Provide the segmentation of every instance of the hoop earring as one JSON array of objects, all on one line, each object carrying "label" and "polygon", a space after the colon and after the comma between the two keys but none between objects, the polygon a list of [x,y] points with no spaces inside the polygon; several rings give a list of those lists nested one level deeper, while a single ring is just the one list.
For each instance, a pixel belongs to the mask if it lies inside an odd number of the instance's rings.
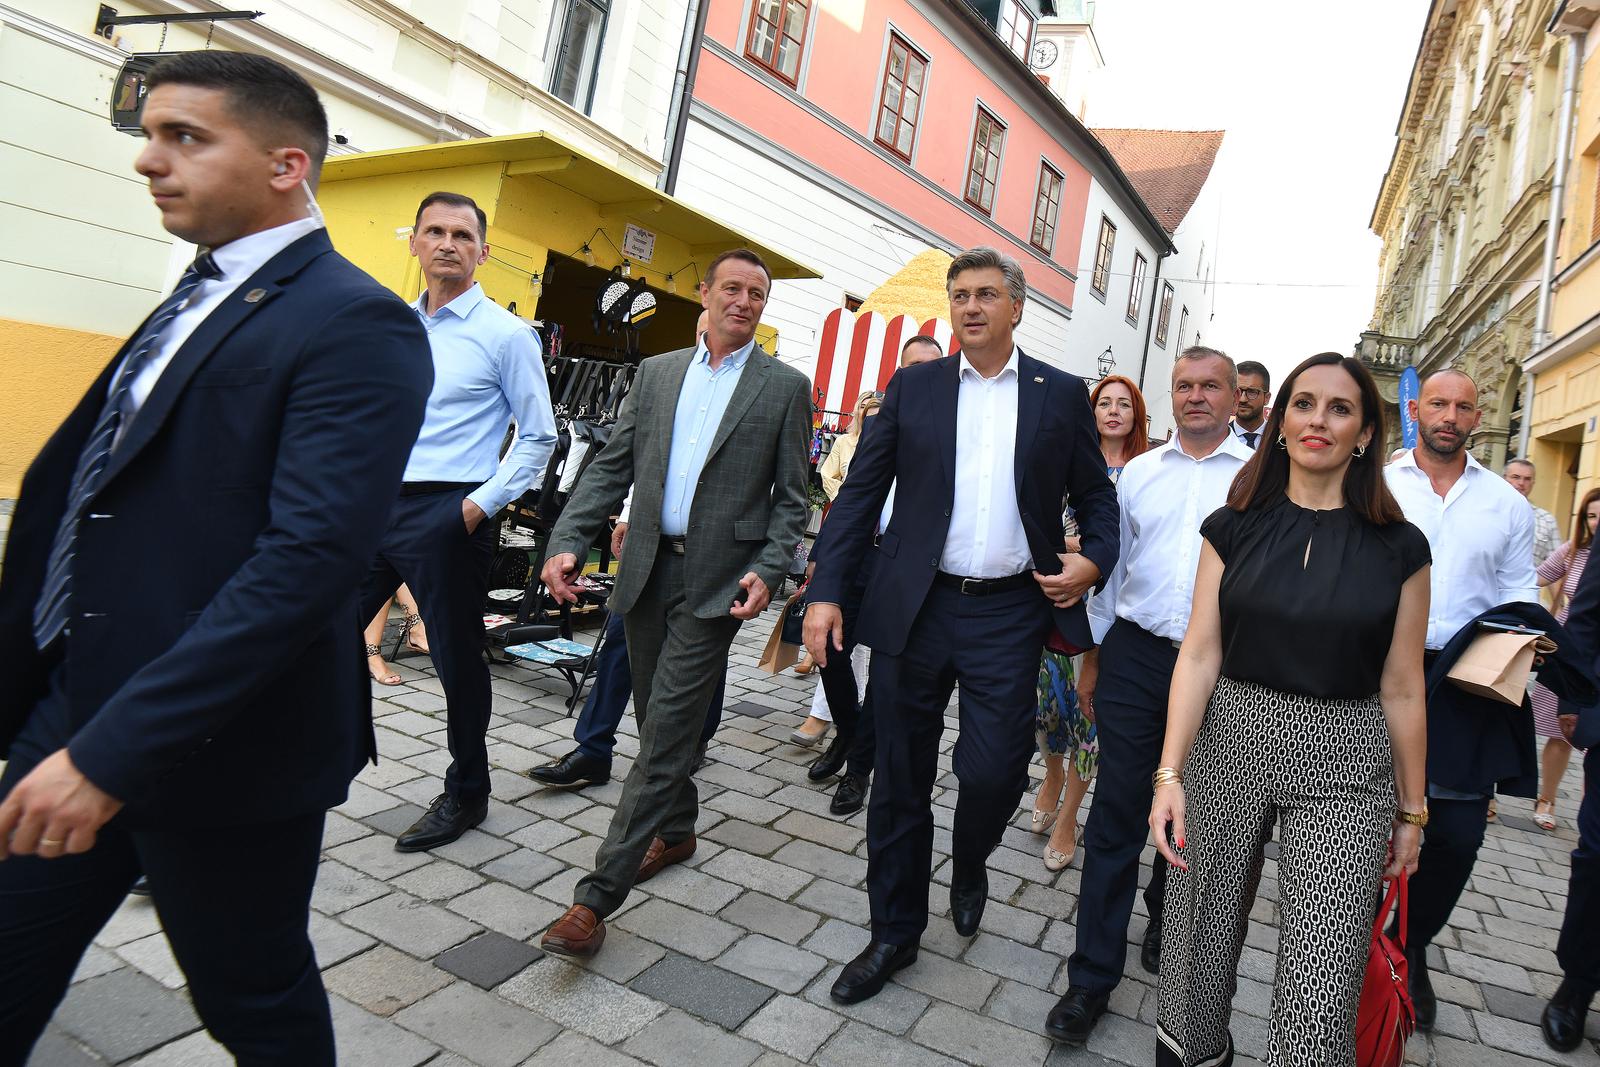
[{"label": "hoop earring", "polygon": [[1366,452],[1366,446],[1358,445],[1354,450],[1353,455],[1357,458],[1363,458]]},{"label": "hoop earring", "polygon": [[1276,443],[1278,448],[1285,450],[1287,449],[1286,439],[1284,433],[1279,433]]}]

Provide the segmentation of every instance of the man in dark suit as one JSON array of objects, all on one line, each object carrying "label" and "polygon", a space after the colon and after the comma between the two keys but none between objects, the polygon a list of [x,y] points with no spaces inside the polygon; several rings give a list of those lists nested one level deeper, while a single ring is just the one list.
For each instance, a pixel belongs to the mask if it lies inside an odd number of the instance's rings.
[{"label": "man in dark suit", "polygon": [[[1542,1031],[1547,1044],[1559,1051],[1573,1051],[1583,1042],[1588,1011],[1600,983],[1600,706],[1575,708],[1563,703],[1560,721],[1564,733],[1574,746],[1586,750],[1584,791],[1578,819],[1579,842],[1571,857],[1571,871],[1564,919],[1556,952],[1564,978],[1542,1014]],[[1600,566],[1586,569],[1573,595],[1565,626],[1584,663],[1593,665],[1595,677],[1600,678]]]},{"label": "man in dark suit", "polygon": [[[960,786],[953,827],[951,913],[958,934],[975,934],[988,896],[986,862],[1025,790],[1034,742],[1035,684],[1042,649],[1051,623],[1076,647],[1093,644],[1081,598],[1117,561],[1118,512],[1082,381],[1019,352],[1012,341],[1027,290],[1017,262],[990,248],[976,248],[954,258],[946,278],[961,354],[896,372],[872,431],[865,436],[817,545],[805,625],[806,643],[819,665],[843,649],[842,602],[870,544],[892,482],[896,487],[892,517],[877,541],[876,563],[856,625],[860,642],[872,648],[878,783],[868,808],[871,943],[843,972],[831,991],[834,1000],[849,1004],[876,994],[890,975],[914,961],[927,918],[934,827],[930,805],[945,706],[959,681],[961,731],[953,759]],[[1062,500],[1071,497],[1082,530],[1082,553],[1065,554]]]},{"label": "man in dark suit", "polygon": [[166,59],[151,71],[142,122],[149,142],[136,160],[171,233],[206,250],[92,386],[28,470],[14,516],[0,587],[0,747],[6,759],[0,798],[0,1065],[21,1065],[63,995],[84,950],[142,871],[201,1020],[242,1064],[334,1064],[331,1016],[306,926],[326,809],[344,801],[350,780],[374,751],[369,688],[359,652],[357,587],[382,529],[432,381],[426,336],[405,304],[333,251],[309,191],[327,147],[326,117],[313,89],[289,68],[255,55],[206,51]]},{"label": "man in dark suit", "polygon": [[609,605],[624,615],[640,747],[593,871],[577,884],[573,905],[541,939],[545,950],[578,958],[594,955],[606,937],[604,918],[622,906],[633,885],[694,854],[698,802],[691,772],[712,694],[724,672],[728,650],[742,622],[758,616],[786,575],[808,511],[805,489],[810,418],[808,380],[760,350],[754,337],[772,280],[760,256],[743,249],[720,255],[709,264],[700,297],[709,314],[708,330],[698,346],[644,360],[608,444],[581,477],[550,536],[542,578],[557,601],[575,600],[569,581],[632,484],[630,525]]}]

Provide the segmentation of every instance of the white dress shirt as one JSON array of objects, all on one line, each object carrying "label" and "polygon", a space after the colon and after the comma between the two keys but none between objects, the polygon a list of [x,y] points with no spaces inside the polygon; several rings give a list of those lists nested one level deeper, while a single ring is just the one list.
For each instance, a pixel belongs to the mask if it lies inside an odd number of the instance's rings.
[{"label": "white dress shirt", "polygon": [[959,358],[954,494],[951,516],[939,570],[964,577],[997,578],[1033,569],[1033,563],[1019,511],[1015,480],[1015,458],[1018,405],[1018,353],[1014,347],[1006,364],[993,378],[984,378],[962,353]]},{"label": "white dress shirt", "polygon": [[146,401],[171,359],[205,319],[246,280],[269,260],[295,241],[324,227],[320,219],[309,217],[239,238],[210,251],[221,277],[202,281],[166,329],[159,347],[135,376],[129,386],[121,427],[128,427],[132,417]]},{"label": "white dress shirt", "polygon": [[1198,460],[1184,452],[1176,435],[1169,442],[1128,462],[1117,483],[1121,535],[1119,559],[1102,591],[1089,600],[1088,611],[1093,639],[1100,644],[1118,616],[1170,642],[1182,641],[1189,619],[1202,542],[1200,524],[1224,503],[1235,476],[1253,454],[1245,442],[1230,431],[1212,453]]},{"label": "white dress shirt", "polygon": [[1507,602],[1537,602],[1537,582],[1533,561],[1533,512],[1526,499],[1501,478],[1487,471],[1469,452],[1464,472],[1442,499],[1434,491],[1427,473],[1416,464],[1414,449],[1384,468],[1385,479],[1406,517],[1426,535],[1432,552],[1431,593],[1426,648],[1438,651],[1474,617],[1495,606]]}]

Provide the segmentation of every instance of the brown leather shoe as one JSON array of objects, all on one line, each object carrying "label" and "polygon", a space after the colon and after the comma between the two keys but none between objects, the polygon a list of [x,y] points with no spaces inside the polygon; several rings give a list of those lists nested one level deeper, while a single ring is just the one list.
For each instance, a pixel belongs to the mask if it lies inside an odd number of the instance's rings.
[{"label": "brown leather shoe", "polygon": [[606,934],[606,924],[588,907],[574,904],[546,932],[541,941],[541,947],[547,952],[563,956],[585,958],[593,956],[603,944]]},{"label": "brown leather shoe", "polygon": [[660,837],[654,837],[641,863],[635,883],[639,884],[647,881],[668,866],[683,862],[692,856],[696,850],[697,840],[693,835],[677,844],[669,847]]}]

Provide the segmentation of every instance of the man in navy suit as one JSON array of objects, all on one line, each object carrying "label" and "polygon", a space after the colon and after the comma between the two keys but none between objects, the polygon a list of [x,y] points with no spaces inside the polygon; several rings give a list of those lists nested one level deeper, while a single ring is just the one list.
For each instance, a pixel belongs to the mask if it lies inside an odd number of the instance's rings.
[{"label": "man in navy suit", "polygon": [[205,249],[169,296],[129,340],[36,458],[22,483],[0,584],[0,754],[7,758],[0,793],[0,1066],[25,1063],[88,945],[142,871],[201,1020],[241,1064],[334,1064],[331,1014],[306,926],[326,809],[344,801],[351,778],[374,753],[369,687],[359,648],[358,586],[384,526],[433,379],[425,332],[404,303],[333,251],[310,194],[327,146],[327,119],[313,89],[292,70],[258,55],[205,51],[165,59],[150,72],[142,123],[148,142],[136,161],[170,232]]},{"label": "man in navy suit", "polygon": [[[986,863],[1026,787],[1034,744],[1035,684],[1041,652],[1051,624],[1080,649],[1093,644],[1081,598],[1117,561],[1118,511],[1082,381],[1019,352],[1012,337],[1026,298],[1026,279],[1015,260],[987,247],[956,256],[946,277],[960,354],[898,371],[891,381],[872,432],[864,437],[817,545],[805,625],[806,643],[819,665],[844,648],[841,604],[870,544],[892,482],[896,488],[892,517],[877,541],[876,562],[857,622],[858,640],[872,648],[878,776],[868,814],[871,941],[831,988],[834,1000],[851,1004],[876,994],[891,974],[914,962],[927,919],[934,825],[930,806],[945,707],[959,681],[961,731],[953,758],[960,789],[953,824],[951,917],[960,936],[975,934],[988,893]],[[1064,553],[1063,500],[1071,497],[1083,536],[1081,554]]]}]

